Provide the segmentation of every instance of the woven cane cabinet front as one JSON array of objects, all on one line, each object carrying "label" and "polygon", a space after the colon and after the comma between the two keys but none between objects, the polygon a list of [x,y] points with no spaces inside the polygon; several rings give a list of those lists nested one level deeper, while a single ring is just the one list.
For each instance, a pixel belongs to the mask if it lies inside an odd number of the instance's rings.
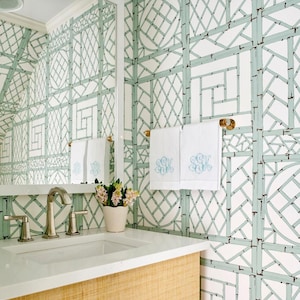
[{"label": "woven cane cabinet front", "polygon": [[200,257],[199,253],[195,253],[177,258],[122,272],[70,285],[25,296],[14,298],[20,300],[43,300],[52,299],[93,300],[97,299],[106,300],[154,300],[172,299],[181,300],[199,300],[200,282]]}]

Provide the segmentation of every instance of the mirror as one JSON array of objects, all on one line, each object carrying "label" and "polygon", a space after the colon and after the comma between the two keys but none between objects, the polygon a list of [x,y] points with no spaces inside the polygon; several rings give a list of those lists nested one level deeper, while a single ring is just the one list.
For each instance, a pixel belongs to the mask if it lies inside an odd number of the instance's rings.
[{"label": "mirror", "polygon": [[[98,1],[79,16],[73,17],[68,25],[63,25],[50,34],[47,42],[43,41],[42,34],[34,33],[18,27],[10,38],[15,42],[22,38],[22,43],[18,43],[18,59],[15,63],[17,68],[22,69],[23,73],[16,78],[11,73],[9,82],[12,87],[15,80],[22,80],[22,75],[26,74],[26,67],[33,63],[29,59],[35,55],[30,52],[45,44],[26,89],[16,110],[6,110],[7,106],[4,101],[0,102],[1,111],[9,113],[14,116],[11,128],[7,128],[5,136],[0,132],[1,143],[0,156],[0,185],[43,184],[68,184],[70,179],[70,141],[112,136],[113,142],[112,176],[123,179],[124,144],[123,140],[124,58],[124,5],[123,0],[103,0]],[[27,37],[27,44],[24,48],[24,41]],[[16,96],[12,92],[10,97]]]}]

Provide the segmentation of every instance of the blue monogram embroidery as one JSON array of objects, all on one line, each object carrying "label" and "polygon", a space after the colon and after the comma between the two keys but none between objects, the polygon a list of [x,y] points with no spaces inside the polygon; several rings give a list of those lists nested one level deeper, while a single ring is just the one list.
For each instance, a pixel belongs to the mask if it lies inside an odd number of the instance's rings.
[{"label": "blue monogram embroidery", "polygon": [[100,174],[100,166],[99,162],[95,161],[91,163],[90,168],[91,168],[90,170],[90,174],[95,175],[93,176],[98,176],[96,175]]},{"label": "blue monogram embroidery", "polygon": [[73,166],[73,172],[72,170],[73,174],[77,175],[80,174],[82,167],[81,169],[81,165],[78,161],[74,163]]},{"label": "blue monogram embroidery", "polygon": [[201,153],[199,153],[196,155],[191,157],[190,160],[191,164],[189,167],[190,170],[195,173],[200,174],[206,171],[211,171],[212,169],[212,165],[209,164],[209,161],[211,157],[210,155],[205,155]]},{"label": "blue monogram embroidery", "polygon": [[160,174],[163,175],[164,175],[168,173],[172,173],[174,170],[175,169],[171,166],[172,160],[171,158],[168,158],[164,156],[163,157],[157,160],[156,162],[156,166],[155,171]]}]

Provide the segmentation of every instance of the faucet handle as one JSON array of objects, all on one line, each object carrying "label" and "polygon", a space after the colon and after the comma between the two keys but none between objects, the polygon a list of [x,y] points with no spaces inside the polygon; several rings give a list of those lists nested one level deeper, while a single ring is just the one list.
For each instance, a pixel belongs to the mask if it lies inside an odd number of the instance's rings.
[{"label": "faucet handle", "polygon": [[80,215],[87,214],[88,212],[87,210],[83,210],[81,211],[74,211],[70,212],[69,217],[69,227],[67,232],[65,233],[68,235],[76,235],[80,234],[77,228],[76,217],[76,215]]},{"label": "faucet handle", "polygon": [[33,241],[33,238],[31,237],[30,230],[29,220],[27,216],[25,215],[21,215],[9,216],[5,215],[4,218],[4,220],[10,221],[11,220],[22,220],[21,230],[20,237],[18,240],[20,242],[24,242]]}]

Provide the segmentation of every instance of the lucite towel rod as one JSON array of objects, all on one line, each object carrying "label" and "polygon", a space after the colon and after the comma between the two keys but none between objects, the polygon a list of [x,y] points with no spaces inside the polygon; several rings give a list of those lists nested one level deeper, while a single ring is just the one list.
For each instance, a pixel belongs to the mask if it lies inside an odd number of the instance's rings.
[{"label": "lucite towel rod", "polygon": [[[220,119],[219,122],[219,126],[224,127],[228,130],[231,130],[235,128],[235,121],[232,119]],[[150,131],[149,129],[144,131],[144,134],[146,137],[150,137]]]}]

